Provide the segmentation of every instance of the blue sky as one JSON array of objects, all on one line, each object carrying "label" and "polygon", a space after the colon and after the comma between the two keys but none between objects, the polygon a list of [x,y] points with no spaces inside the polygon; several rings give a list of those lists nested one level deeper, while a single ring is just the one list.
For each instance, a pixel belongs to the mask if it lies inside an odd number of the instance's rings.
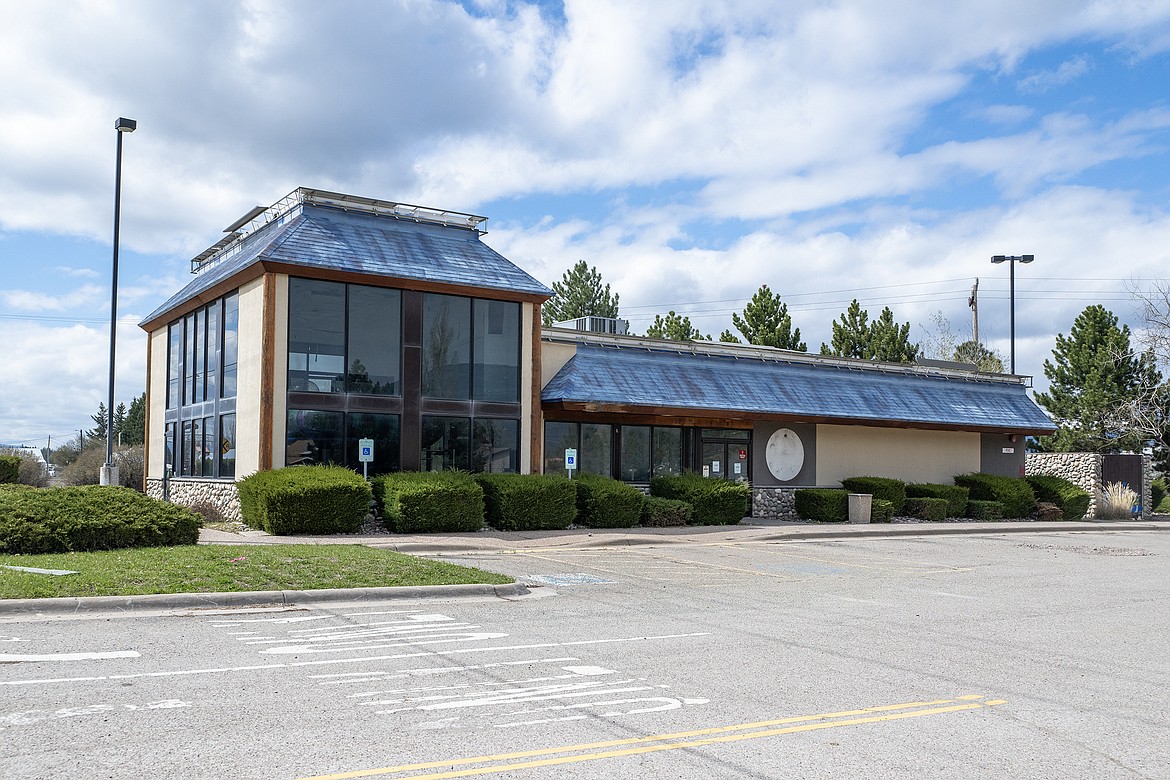
[{"label": "blue sky", "polygon": [[587,0],[566,3],[266,0],[77,2],[1,0],[0,64],[9,75],[0,92],[0,325],[5,382],[0,393],[0,442],[43,445],[75,436],[106,395],[115,118],[135,117],[140,129],[125,140],[117,398],[127,402],[145,387],[145,339],[136,323],[188,280],[189,261],[248,209],[304,185],[490,216],[485,241],[548,285],[580,258],[600,269],[638,333],[660,312],[686,312],[703,332],[718,335],[763,282],[782,294],[811,349],[829,339],[831,323],[856,296],[874,316],[887,304],[931,352],[942,317],[957,340],[970,338],[969,289],[980,279],[980,337],[1007,355],[1008,269],[989,263],[991,254],[1036,254],[1036,263],[1017,269],[1017,369],[1044,385],[1042,364],[1082,308],[1100,302],[1134,327],[1141,327],[1129,288],[1148,289],[1170,269],[1170,2],[812,2]]}]

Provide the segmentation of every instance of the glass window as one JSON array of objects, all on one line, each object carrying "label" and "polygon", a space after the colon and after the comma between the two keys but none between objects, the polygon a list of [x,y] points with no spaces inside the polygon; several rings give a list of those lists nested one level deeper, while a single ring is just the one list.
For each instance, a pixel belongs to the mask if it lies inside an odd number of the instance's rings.
[{"label": "glass window", "polygon": [[621,448],[619,478],[631,482],[649,482],[651,469],[651,430],[649,426],[621,426],[620,431]]},{"label": "glass window", "polygon": [[546,421],[544,427],[544,474],[567,474],[564,462],[564,450],[579,448],[579,425],[575,423]]},{"label": "glass window", "polygon": [[207,308],[207,357],[205,373],[205,379],[206,391],[204,396],[206,400],[213,400],[219,397],[218,386],[218,381],[220,370],[220,331],[219,327],[220,301],[216,302]]},{"label": "glass window", "polygon": [[471,299],[430,293],[424,295],[423,306],[422,396],[432,398],[464,400],[470,399]]},{"label": "glass window", "polygon": [[612,426],[607,424],[581,424],[581,445],[579,449],[578,458],[581,473],[598,474],[608,476],[612,476]]},{"label": "glass window", "polygon": [[463,470],[470,470],[470,420],[466,418],[423,416],[421,423],[422,434],[421,467],[422,471]]},{"label": "glass window", "polygon": [[398,415],[388,414],[348,414],[347,419],[347,442],[346,446],[349,466],[361,472],[362,465],[358,458],[358,440],[368,438],[374,441],[374,459],[367,468],[367,474],[373,475],[397,471],[400,469],[400,419]]},{"label": "glass window", "polygon": [[670,427],[653,427],[653,455],[652,470],[653,476],[677,474],[682,473],[682,429]]},{"label": "glass window", "polygon": [[198,475],[205,477],[213,477],[217,456],[217,444],[214,425],[215,420],[211,416],[202,419],[202,440],[198,438],[198,430],[196,434],[197,441],[201,441],[200,456],[198,466]]},{"label": "glass window", "polygon": [[194,321],[194,357],[192,403],[201,403],[205,398],[206,333],[206,310],[196,310]]},{"label": "glass window", "polygon": [[221,386],[221,397],[228,398],[236,396],[238,349],[238,323],[239,319],[238,304],[238,295],[232,294],[224,298],[224,312],[223,345],[222,349],[223,371]]},{"label": "glass window", "polygon": [[181,459],[179,473],[182,476],[192,476],[192,470],[191,462],[194,449],[192,420],[182,422],[182,442],[180,450],[181,454]]},{"label": "glass window", "polygon": [[737,429],[702,429],[702,438],[707,439],[715,438],[720,439],[727,439],[742,440],[746,441],[750,439],[750,431]]},{"label": "glass window", "polygon": [[[184,351],[185,357],[184,362],[183,401],[184,405],[194,403],[193,389],[194,385],[193,373],[195,369],[195,314],[188,314],[184,321]],[[183,452],[190,452],[186,448]]]},{"label": "glass window", "polygon": [[219,461],[218,475],[222,478],[235,477],[236,443],[236,417],[234,413],[220,416],[220,429],[218,453]]},{"label": "glass window", "polygon": [[401,347],[401,293],[397,290],[351,285],[349,289],[349,327],[347,392],[380,395],[401,395],[400,351]]},{"label": "glass window", "polygon": [[475,299],[474,304],[474,365],[473,369],[474,391],[473,397],[477,400],[514,403],[519,401],[520,385],[520,307],[519,303]]},{"label": "glass window", "polygon": [[488,473],[517,473],[519,460],[519,437],[520,425],[518,420],[494,419],[475,419],[473,430],[472,471]]},{"label": "glass window", "polygon": [[296,278],[290,278],[289,283],[289,390],[332,393],[344,393],[345,354],[345,284]]},{"label": "glass window", "polygon": [[291,409],[287,411],[286,448],[286,465],[306,465],[345,464],[343,425],[343,413]]},{"label": "glass window", "polygon": [[168,384],[166,409],[177,408],[181,404],[180,391],[183,351],[183,323],[181,320],[169,325],[168,350]]},{"label": "glass window", "polygon": [[176,423],[166,423],[164,427],[164,472],[169,470],[172,476],[176,474],[175,467],[176,462],[175,457],[175,437]]}]

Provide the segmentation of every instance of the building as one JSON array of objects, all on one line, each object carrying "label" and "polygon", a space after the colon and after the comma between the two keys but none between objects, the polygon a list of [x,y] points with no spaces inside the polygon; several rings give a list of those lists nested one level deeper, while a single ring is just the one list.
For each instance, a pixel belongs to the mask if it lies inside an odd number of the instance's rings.
[{"label": "building", "polygon": [[604,333],[541,327],[540,307],[552,291],[481,242],[484,217],[301,188],[269,208],[257,207],[225,230],[228,236],[191,261],[195,279],[140,323],[148,333],[147,492],[162,494],[165,474],[171,499],[185,503],[209,502],[231,516],[239,510],[233,481],[259,470],[305,463],[338,463],[357,468],[357,440],[375,441],[372,471],[458,469],[528,473],[564,471],[564,449],[578,449],[581,469],[644,484],[655,474],[691,470],[753,484],[756,513],[785,513],[796,486],[835,485],[842,477],[871,474],[937,482],[966,471],[1019,474],[1024,464],[1024,436],[1052,432],[1052,423],[1026,395],[1027,379],[936,367],[878,364],[756,347],[670,342],[625,336],[619,322],[588,326]]}]

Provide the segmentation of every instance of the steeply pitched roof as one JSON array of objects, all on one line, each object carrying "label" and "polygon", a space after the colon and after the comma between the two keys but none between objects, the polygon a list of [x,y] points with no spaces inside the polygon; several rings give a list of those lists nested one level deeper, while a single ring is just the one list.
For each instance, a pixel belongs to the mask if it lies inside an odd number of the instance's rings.
[{"label": "steeply pitched roof", "polygon": [[684,410],[719,410],[748,414],[787,415],[814,420],[834,420],[1027,433],[1051,432],[1055,426],[1028,396],[1024,384],[1000,379],[967,378],[924,370],[881,370],[881,366],[852,365],[845,361],[790,360],[757,358],[670,351],[665,349],[578,343],[576,353],[544,387],[541,401]]},{"label": "steeply pitched roof", "polygon": [[311,269],[357,273],[547,297],[553,295],[551,290],[482,242],[475,228],[420,222],[398,216],[351,211],[300,199],[284,214],[223,248],[186,286],[143,320],[145,324],[193,299],[210,288],[262,261]]}]

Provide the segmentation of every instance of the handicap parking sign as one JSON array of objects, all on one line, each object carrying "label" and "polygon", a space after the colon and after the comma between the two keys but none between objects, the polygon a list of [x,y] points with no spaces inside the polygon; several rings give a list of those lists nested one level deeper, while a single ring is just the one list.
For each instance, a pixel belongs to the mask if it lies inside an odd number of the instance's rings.
[{"label": "handicap parking sign", "polygon": [[576,467],[577,450],[571,448],[565,450],[565,466],[567,470],[574,470]]}]

